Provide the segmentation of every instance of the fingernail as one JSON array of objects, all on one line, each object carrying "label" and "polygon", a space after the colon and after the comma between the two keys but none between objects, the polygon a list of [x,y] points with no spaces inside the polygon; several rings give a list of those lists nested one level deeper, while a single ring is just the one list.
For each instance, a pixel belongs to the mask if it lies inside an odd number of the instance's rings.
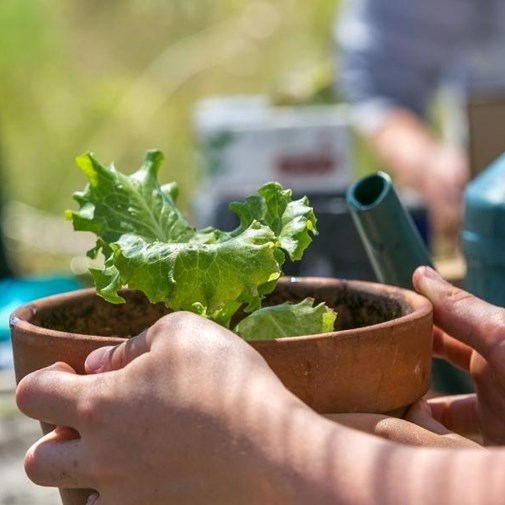
[{"label": "fingernail", "polygon": [[441,276],[432,268],[428,266],[424,266],[422,272],[423,276],[433,280],[442,280]]},{"label": "fingernail", "polygon": [[88,356],[85,361],[85,369],[87,373],[98,373],[106,363],[108,356],[114,346],[106,346],[95,350],[91,352]]},{"label": "fingernail", "polygon": [[98,493],[93,493],[95,494],[90,495],[87,500],[86,505],[94,505],[97,501],[99,497]]}]

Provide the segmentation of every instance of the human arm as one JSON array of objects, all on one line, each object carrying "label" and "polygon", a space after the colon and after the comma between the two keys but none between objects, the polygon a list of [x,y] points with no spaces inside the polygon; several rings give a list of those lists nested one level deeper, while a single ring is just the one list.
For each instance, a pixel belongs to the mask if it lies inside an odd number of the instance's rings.
[{"label": "human arm", "polygon": [[65,487],[90,487],[100,492],[96,505],[164,505],[168,503],[259,503],[422,504],[500,503],[505,490],[500,468],[505,462],[505,452],[476,449],[423,449],[389,442],[330,421],[317,414],[287,391],[256,351],[230,332],[193,314],[175,313],[162,319],[140,336],[117,348],[93,353],[87,363],[88,372],[101,372],[79,377],[66,365],[60,364],[32,373],[20,382],[17,392],[18,406],[29,416],[72,429],[58,429],[35,444],[27,453],[25,464],[28,475],[38,484]]},{"label": "human arm", "polygon": [[[434,334],[434,355],[471,374],[475,387],[476,394],[437,397],[416,404],[408,411],[404,421],[380,416],[350,415],[349,425],[385,437],[412,444],[418,443],[440,445],[445,443],[458,444],[466,440],[455,437],[455,433],[489,445],[505,445],[505,309],[490,304],[478,299],[470,294],[449,284],[430,268],[420,267],[413,276],[414,287],[422,294],[428,297],[433,304],[435,321]],[[407,420],[427,429],[428,433],[410,430],[402,423]],[[349,415],[332,417],[340,422],[345,422]],[[442,436],[437,438],[434,433]]]},{"label": "human arm", "polygon": [[421,194],[428,210],[431,228],[436,237],[448,237],[448,249],[454,249],[458,241],[460,225],[462,220],[464,188],[469,178],[469,170],[467,156],[459,147],[445,143],[435,136],[427,124],[408,109],[397,107],[389,110],[382,119],[380,126],[366,133],[369,143],[400,186],[412,188]]},{"label": "human arm", "polygon": [[412,0],[354,0],[345,3],[339,15],[335,30],[337,63],[336,78],[338,89],[344,99],[352,104],[352,115],[359,131],[369,142],[381,162],[400,184],[416,189],[425,197],[436,232],[449,232],[453,236],[460,221],[462,188],[469,177],[466,155],[457,147],[446,143],[438,137],[427,118],[428,105],[452,56],[454,50],[460,43],[468,22],[468,3],[455,0],[416,2]]}]

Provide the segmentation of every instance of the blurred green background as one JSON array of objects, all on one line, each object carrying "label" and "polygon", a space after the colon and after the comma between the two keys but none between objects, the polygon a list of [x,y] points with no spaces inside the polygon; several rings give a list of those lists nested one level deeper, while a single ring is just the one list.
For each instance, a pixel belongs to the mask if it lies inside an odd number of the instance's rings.
[{"label": "blurred green background", "polygon": [[122,170],[129,171],[138,167],[146,149],[156,147],[165,152],[166,160],[160,179],[164,182],[175,179],[181,187],[182,205],[187,206],[197,176],[195,146],[191,122],[192,107],[200,98],[214,95],[267,93],[280,102],[301,102],[312,99],[327,99],[332,73],[331,27],[337,4],[334,0],[313,0],[309,2],[289,0],[94,0],[67,2],[61,0],[1,0],[0,5],[0,97],[0,139],[2,167],[2,189],[8,202],[6,228],[12,255],[23,272],[68,268],[69,257],[80,244],[63,217],[64,208],[75,207],[70,195],[84,186],[85,180],[73,162],[76,155],[86,151],[93,151],[103,163],[115,162]]}]

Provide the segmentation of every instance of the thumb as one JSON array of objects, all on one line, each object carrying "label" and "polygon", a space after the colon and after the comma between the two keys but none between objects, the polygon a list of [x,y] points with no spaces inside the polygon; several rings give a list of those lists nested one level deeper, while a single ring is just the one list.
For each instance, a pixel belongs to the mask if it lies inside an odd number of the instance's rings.
[{"label": "thumb", "polygon": [[438,421],[432,417],[430,405],[422,398],[409,407],[405,415],[404,419],[419,426],[423,429],[440,436],[436,445],[440,447],[459,447],[482,448],[479,444],[468,438],[452,431],[447,428]]},{"label": "thumb", "polygon": [[117,370],[122,368],[139,356],[149,351],[149,345],[146,336],[146,331],[137,336],[126,340],[121,344],[114,346],[105,346],[92,351],[87,357],[85,363],[85,371],[89,374],[94,374]]},{"label": "thumb", "polygon": [[[496,359],[499,348],[505,340],[505,310],[484,301],[463,290],[451,285],[440,277],[434,270],[423,266],[415,270],[413,277],[413,283],[416,290],[425,296],[432,302],[434,310],[434,323],[451,336],[475,349],[487,360]],[[503,353],[500,351],[499,358],[503,359]]]},{"label": "thumb", "polygon": [[433,417],[430,406],[424,399],[420,399],[410,406],[403,418],[436,434],[443,435],[450,433],[450,431],[442,424]]}]

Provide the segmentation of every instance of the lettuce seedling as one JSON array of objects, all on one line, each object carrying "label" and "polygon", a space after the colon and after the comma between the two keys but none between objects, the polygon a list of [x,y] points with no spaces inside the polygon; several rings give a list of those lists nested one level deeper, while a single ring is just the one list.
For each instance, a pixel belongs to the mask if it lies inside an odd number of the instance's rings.
[{"label": "lettuce seedling", "polygon": [[283,189],[277,182],[269,182],[258,189],[258,194],[230,204],[230,208],[239,218],[239,227],[229,232],[210,227],[196,231],[176,205],[178,191],[176,183],[160,185],[157,177],[164,156],[157,149],[146,152],[142,167],[129,176],[122,173],[112,165],[105,167],[90,153],[79,156],[76,161],[89,180],[84,190],[72,195],[79,206],[78,211],[66,210],[66,217],[73,222],[74,230],[92,232],[97,236],[96,245],[87,254],[92,258],[103,255],[103,268],[90,269],[98,294],[111,303],[125,302],[118,292],[123,287],[142,291],[152,303],[163,302],[172,310],[189,310],[229,328],[233,316],[239,309],[248,314],[235,329],[243,338],[274,338],[332,331],[336,314],[322,303],[313,307],[314,301],[309,299],[297,304],[286,303],[273,307],[262,307],[263,298],[273,291],[282,272],[282,266],[286,259],[299,260],[317,232],[315,215],[306,197],[292,201],[292,191]]}]

